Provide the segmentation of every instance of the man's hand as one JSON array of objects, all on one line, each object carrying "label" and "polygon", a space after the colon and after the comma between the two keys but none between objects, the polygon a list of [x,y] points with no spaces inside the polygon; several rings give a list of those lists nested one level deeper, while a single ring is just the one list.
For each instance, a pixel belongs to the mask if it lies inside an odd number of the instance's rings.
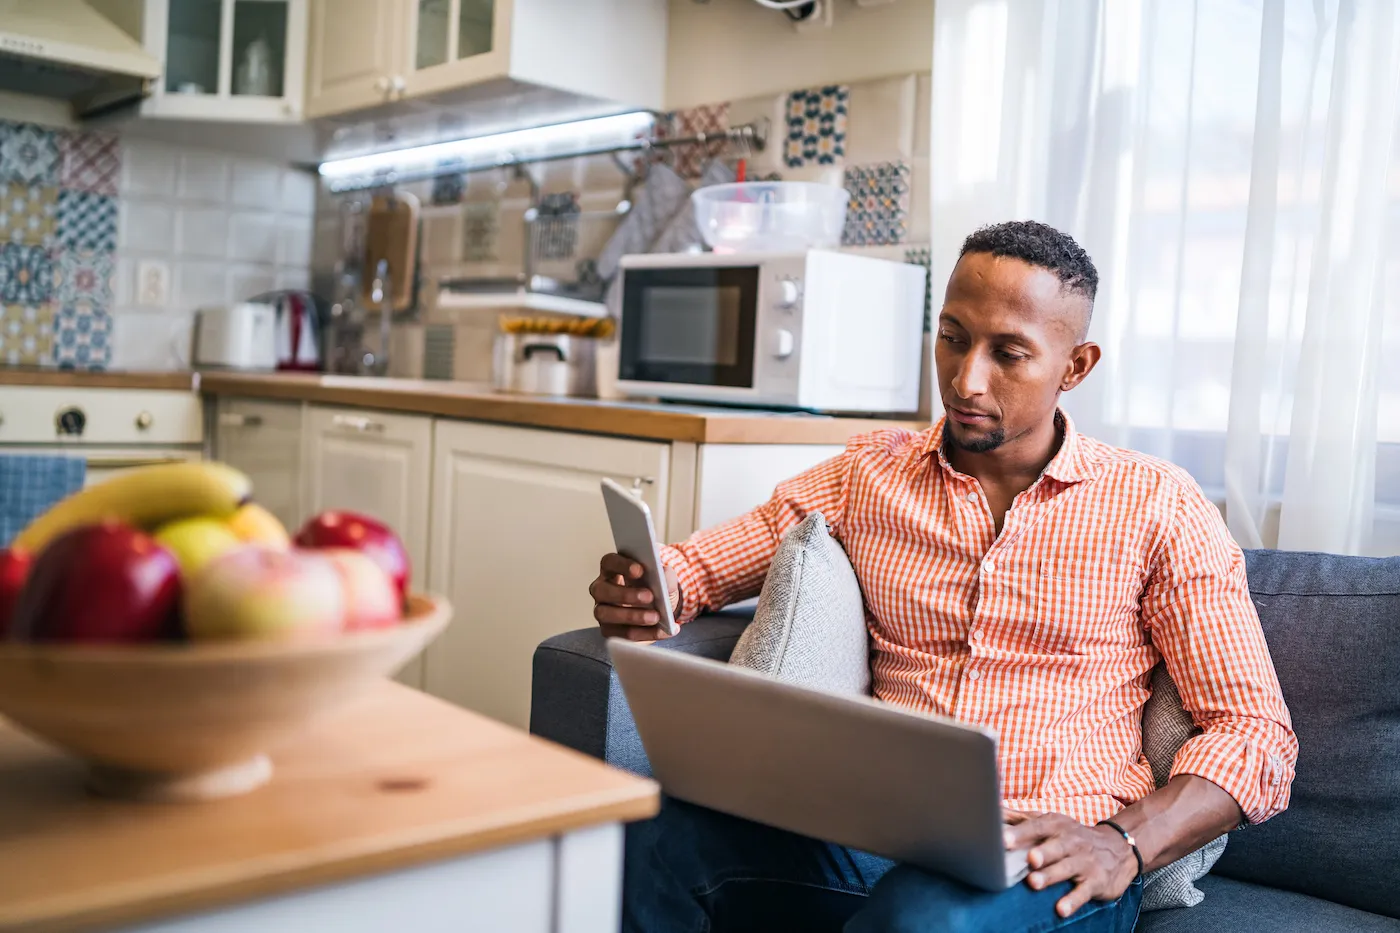
[{"label": "man's hand", "polygon": [[[600,575],[590,585],[589,592],[595,603],[594,615],[605,637],[618,637],[633,641],[651,641],[667,637],[659,627],[661,616],[657,608],[656,595],[640,583],[644,569],[637,562],[617,554],[608,554],[600,560]],[[668,592],[666,597],[674,612],[679,603],[679,588],[676,576],[670,568],[663,567]]]},{"label": "man's hand", "polygon": [[1025,882],[1033,889],[1041,890],[1064,881],[1076,882],[1071,892],[1057,902],[1055,912],[1066,919],[1090,900],[1114,901],[1123,895],[1137,875],[1137,862],[1131,848],[1123,837],[1108,827],[1090,828],[1067,816],[1056,814],[1031,815],[1008,810],[1005,814],[1008,825],[1005,830],[1007,851],[1029,847],[1028,860],[1031,871]]}]

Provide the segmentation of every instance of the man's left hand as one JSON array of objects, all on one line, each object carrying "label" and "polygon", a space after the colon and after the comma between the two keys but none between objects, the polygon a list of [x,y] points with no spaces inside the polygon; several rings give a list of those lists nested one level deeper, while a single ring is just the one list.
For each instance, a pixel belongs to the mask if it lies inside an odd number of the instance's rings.
[{"label": "man's left hand", "polygon": [[1108,827],[1091,828],[1067,816],[1052,813],[1035,815],[1007,811],[1005,837],[1008,851],[1031,847],[1027,856],[1031,871],[1025,882],[1033,889],[1042,890],[1063,881],[1075,881],[1072,891],[1056,903],[1056,912],[1066,919],[1090,900],[1114,901],[1123,895],[1137,875],[1137,864],[1131,848],[1123,837]]}]

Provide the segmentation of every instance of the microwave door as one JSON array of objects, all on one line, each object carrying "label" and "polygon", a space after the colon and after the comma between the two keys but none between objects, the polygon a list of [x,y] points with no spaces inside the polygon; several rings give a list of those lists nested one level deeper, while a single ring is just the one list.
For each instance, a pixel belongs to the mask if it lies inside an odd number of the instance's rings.
[{"label": "microwave door", "polygon": [[623,271],[619,364],[619,378],[628,381],[745,389],[754,388],[759,269],[755,266],[631,269]]}]

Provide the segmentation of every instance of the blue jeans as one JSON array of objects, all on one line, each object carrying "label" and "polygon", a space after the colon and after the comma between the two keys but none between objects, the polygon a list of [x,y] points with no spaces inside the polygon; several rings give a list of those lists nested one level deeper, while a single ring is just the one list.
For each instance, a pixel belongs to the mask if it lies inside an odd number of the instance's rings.
[{"label": "blue jeans", "polygon": [[1036,933],[1064,929],[1074,933],[1129,933],[1135,928],[1141,899],[1140,884],[1136,883],[1115,903],[1091,902],[1070,918],[1062,920],[1054,911],[1055,902],[1071,889],[1068,882],[1038,892],[1021,883],[1001,892],[988,892],[879,857],[811,839],[664,797],[659,816],[627,828],[624,892],[624,932],[629,933],[740,933],[781,930],[859,933]]}]

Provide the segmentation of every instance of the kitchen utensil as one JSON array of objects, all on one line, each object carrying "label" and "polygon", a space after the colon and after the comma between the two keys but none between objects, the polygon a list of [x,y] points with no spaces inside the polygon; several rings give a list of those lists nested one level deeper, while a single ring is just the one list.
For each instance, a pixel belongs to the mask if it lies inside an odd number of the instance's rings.
[{"label": "kitchen utensil", "polygon": [[395,627],[340,635],[323,641],[296,643],[265,641],[107,646],[0,642],[0,712],[17,726],[80,757],[89,764],[89,787],[104,795],[163,801],[205,800],[245,793],[268,781],[273,770],[267,754],[292,741],[310,720],[324,716],[351,702],[369,686],[399,669],[439,634],[451,618],[452,607],[440,596],[410,596],[407,618]]},{"label": "kitchen utensil", "polygon": [[789,252],[840,245],[849,198],[847,191],[837,186],[807,182],[744,182],[699,188],[691,196],[700,233],[715,252]]},{"label": "kitchen utensil", "polygon": [[276,311],[270,303],[256,302],[242,302],[232,305],[199,309],[196,314],[193,361],[196,368],[271,370],[277,366]]},{"label": "kitchen utensil", "polygon": [[387,260],[388,278],[392,285],[389,302],[394,314],[411,310],[415,300],[417,245],[419,229],[420,205],[418,198],[409,193],[377,194],[370,204],[366,229],[360,303],[364,307],[379,307],[379,302],[372,298],[373,274],[381,260]]}]

